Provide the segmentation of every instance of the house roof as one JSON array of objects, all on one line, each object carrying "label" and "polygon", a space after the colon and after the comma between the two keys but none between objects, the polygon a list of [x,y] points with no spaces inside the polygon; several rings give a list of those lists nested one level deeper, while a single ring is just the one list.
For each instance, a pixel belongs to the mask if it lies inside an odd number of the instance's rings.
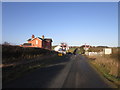
[{"label": "house roof", "polygon": [[[52,43],[52,39],[51,38],[47,38],[43,39],[39,37],[36,37],[39,39],[45,41],[51,41]],[[32,38],[34,39],[31,38],[26,41],[31,41],[37,38]]]},{"label": "house roof", "polygon": [[44,39],[46,41],[51,41],[52,43],[52,39],[48,38]]}]

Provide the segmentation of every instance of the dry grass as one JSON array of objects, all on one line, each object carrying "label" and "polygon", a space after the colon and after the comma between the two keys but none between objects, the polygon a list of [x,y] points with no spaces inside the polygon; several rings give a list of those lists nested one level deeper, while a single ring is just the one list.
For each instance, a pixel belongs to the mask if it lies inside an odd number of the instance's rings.
[{"label": "dry grass", "polygon": [[120,62],[119,55],[120,57],[120,52],[117,51],[120,51],[116,48],[114,48],[113,51],[114,52],[110,55],[96,56],[89,56],[89,58],[92,64],[103,73],[104,76],[108,78],[107,79],[111,80],[113,82],[118,83],[116,84],[120,85]]},{"label": "dry grass", "polygon": [[[97,58],[94,60],[94,62],[93,62],[94,64],[98,64],[100,67],[102,67],[106,69],[106,71],[108,74],[115,76],[115,77],[120,77],[119,74],[120,71],[119,71],[118,67],[119,68],[119,65],[120,64],[118,60],[114,59],[113,58],[110,58],[110,56],[96,56],[96,57],[94,57],[94,58]],[[93,58],[93,57],[92,57]]]}]

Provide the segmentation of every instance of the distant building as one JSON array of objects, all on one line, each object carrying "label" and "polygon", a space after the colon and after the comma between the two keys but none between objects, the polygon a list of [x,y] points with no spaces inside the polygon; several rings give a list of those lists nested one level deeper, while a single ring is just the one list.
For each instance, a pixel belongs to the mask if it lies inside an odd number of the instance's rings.
[{"label": "distant building", "polygon": [[45,38],[44,35],[40,38],[41,37],[35,37],[33,34],[31,38],[27,40],[28,42],[29,43],[25,43],[22,45],[19,46],[26,47],[36,47],[48,49],[51,49],[52,43],[52,39],[50,38]]},{"label": "distant building", "polygon": [[58,52],[66,54],[69,49],[69,46],[65,43],[61,43],[61,44],[55,47],[54,50]]},{"label": "distant building", "polygon": [[91,48],[93,46],[87,45],[82,45],[81,47]]},{"label": "distant building", "polygon": [[84,44],[86,45],[82,45],[81,47],[83,47],[85,51],[89,50],[89,48],[93,47],[89,45]]}]

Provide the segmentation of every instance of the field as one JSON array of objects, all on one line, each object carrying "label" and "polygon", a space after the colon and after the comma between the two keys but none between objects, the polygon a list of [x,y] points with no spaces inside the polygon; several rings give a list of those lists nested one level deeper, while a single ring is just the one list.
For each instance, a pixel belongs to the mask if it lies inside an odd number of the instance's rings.
[{"label": "field", "polygon": [[73,53],[76,48],[74,47],[72,48],[71,49],[70,47],[69,52]]}]

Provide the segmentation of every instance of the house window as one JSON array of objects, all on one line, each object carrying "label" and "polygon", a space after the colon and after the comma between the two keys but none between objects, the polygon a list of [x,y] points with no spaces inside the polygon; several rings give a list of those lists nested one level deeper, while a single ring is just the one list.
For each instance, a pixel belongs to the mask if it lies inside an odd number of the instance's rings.
[{"label": "house window", "polygon": [[36,40],[36,44],[38,44],[38,40]]}]

